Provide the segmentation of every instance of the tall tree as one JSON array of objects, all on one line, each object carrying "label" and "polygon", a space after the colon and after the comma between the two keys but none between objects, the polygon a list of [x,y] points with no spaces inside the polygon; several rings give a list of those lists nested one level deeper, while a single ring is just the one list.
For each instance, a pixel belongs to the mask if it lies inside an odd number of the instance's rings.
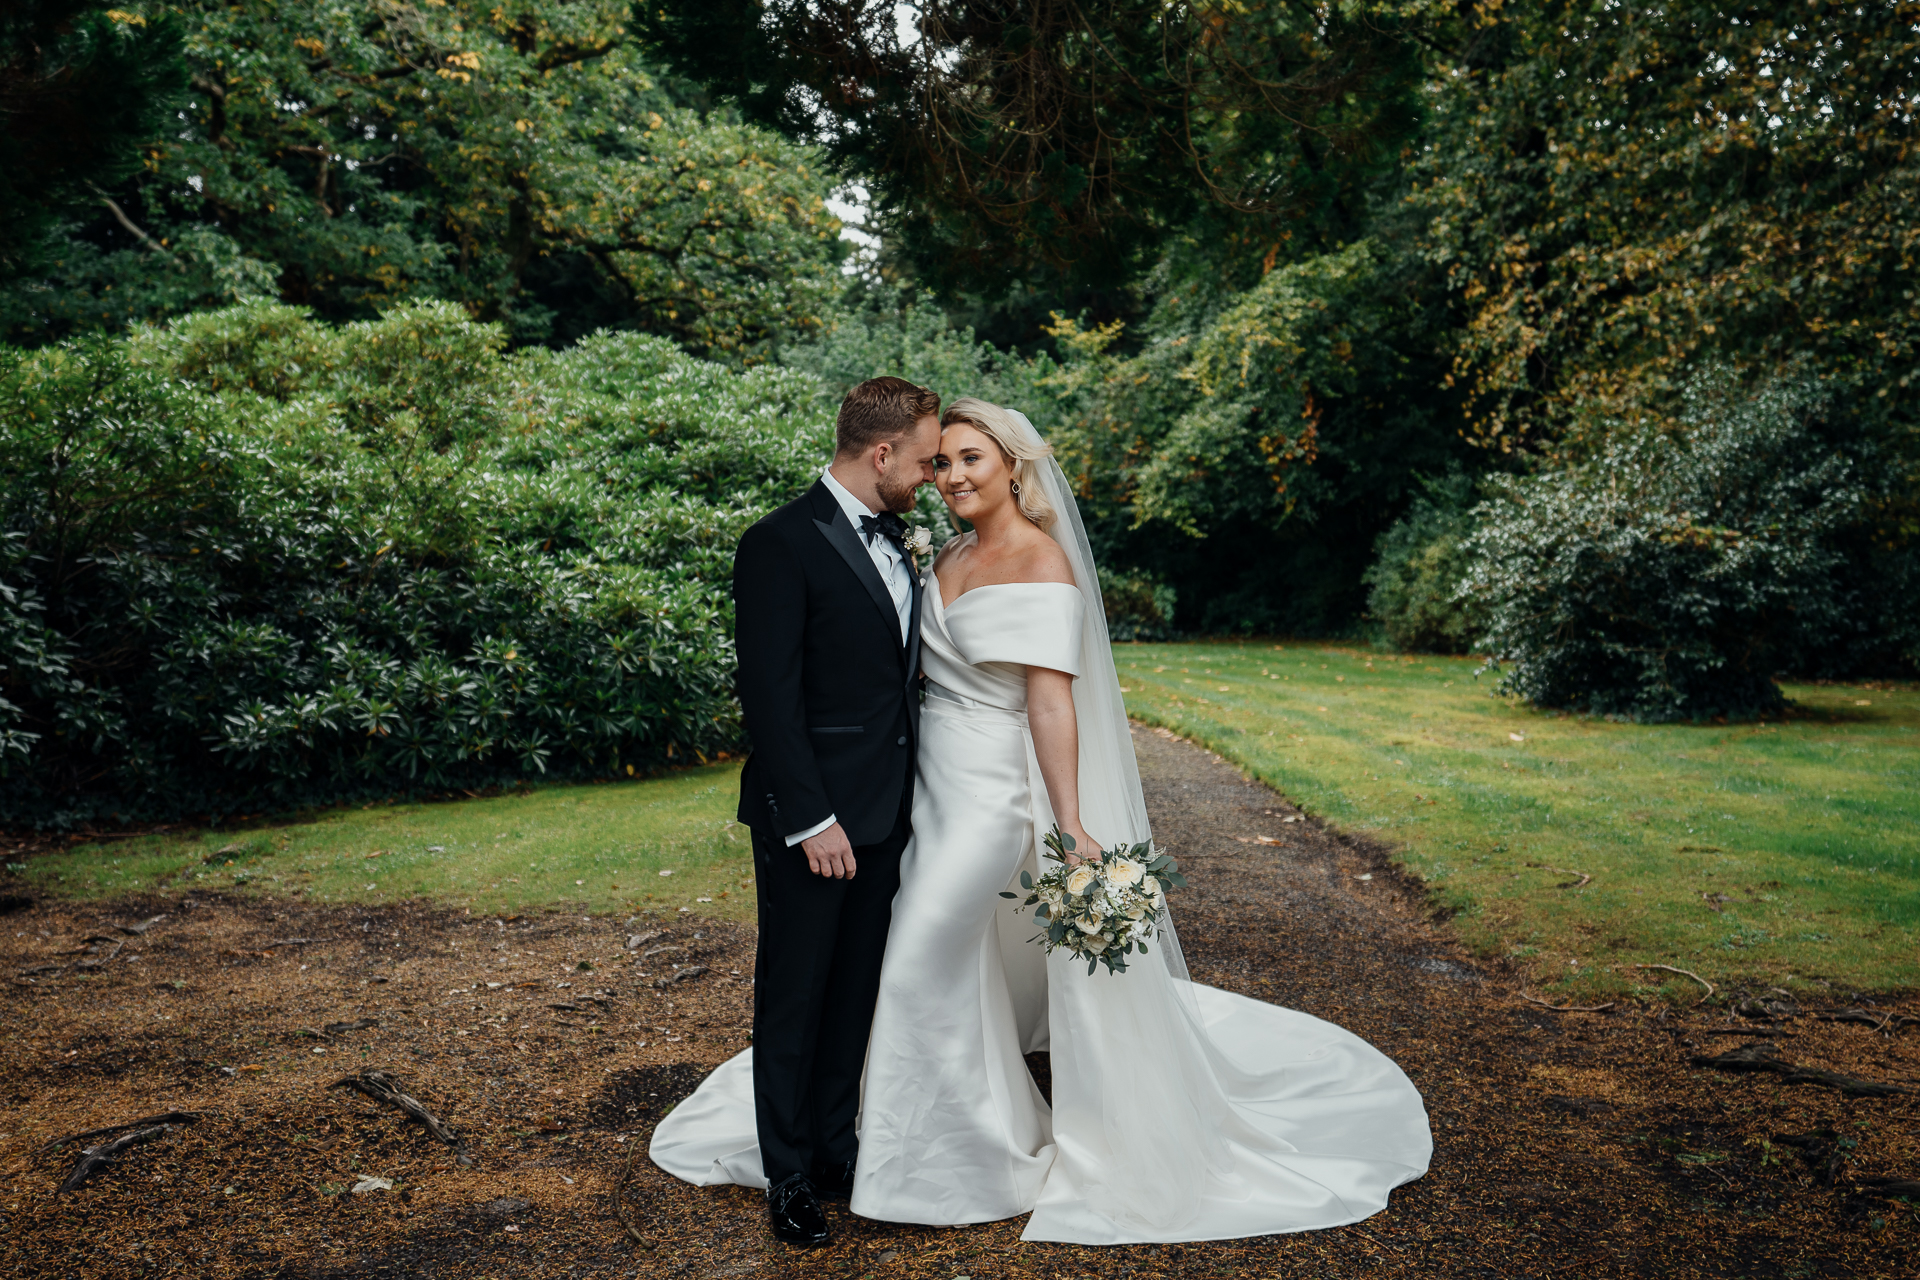
[{"label": "tall tree", "polygon": [[0,279],[29,270],[50,226],[64,213],[81,203],[99,204],[99,189],[116,185],[141,166],[143,145],[150,142],[179,104],[188,76],[179,21],[163,10],[127,3],[111,9],[108,0],[17,0],[0,9],[0,229]]},{"label": "tall tree", "polygon": [[900,6],[875,0],[703,0],[645,6],[651,30],[674,67],[738,101],[749,116],[822,146],[866,181],[918,277],[939,287],[1006,293],[1037,277],[1069,285],[1133,281],[1153,265],[1166,239],[1207,208],[1228,210],[1296,251],[1357,235],[1365,182],[1414,123],[1421,59],[1393,6],[1309,0],[1099,0],[926,0],[905,23]]},{"label": "tall tree", "polygon": [[187,0],[192,91],[180,124],[152,147],[146,172],[126,185],[121,203],[145,240],[138,246],[107,224],[77,227],[50,278],[8,299],[15,338],[179,309],[180,299],[148,287],[167,273],[143,248],[156,246],[216,295],[268,291],[332,319],[362,318],[405,298],[456,299],[477,319],[503,322],[518,342],[562,341],[602,326],[649,329],[701,350],[749,355],[810,322],[836,278],[839,227],[823,203],[832,181],[820,156],[722,112],[703,113],[679,102],[658,79],[632,33],[626,0],[241,0]]},{"label": "tall tree", "polygon": [[1436,59],[1434,113],[1413,174],[1423,253],[1447,272],[1464,327],[1452,375],[1468,396],[1466,429],[1498,449],[1536,448],[1590,421],[1628,421],[1673,404],[1689,370],[1713,362],[1765,373],[1797,360],[1836,383],[1856,412],[1911,422],[1920,391],[1912,376],[1920,337],[1920,236],[1920,3],[1628,1],[1624,3],[1551,2],[1479,9]]}]

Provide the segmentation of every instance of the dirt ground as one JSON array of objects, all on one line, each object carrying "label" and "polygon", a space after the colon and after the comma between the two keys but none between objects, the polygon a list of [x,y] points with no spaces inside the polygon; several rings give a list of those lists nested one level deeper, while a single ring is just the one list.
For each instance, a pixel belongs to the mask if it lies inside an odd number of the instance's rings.
[{"label": "dirt ground", "polygon": [[[893,1226],[835,1213],[835,1244],[801,1253],[771,1241],[756,1192],[685,1187],[652,1168],[641,1151],[657,1116],[748,1040],[751,928],[551,911],[505,920],[420,905],[368,910],[190,894],[91,906],[0,898],[6,1029],[0,1063],[0,1276],[365,1277],[974,1277],[1887,1277],[1920,1276],[1920,1185],[1920,1134],[1920,1020],[1912,997],[1836,990],[1823,1006],[1729,1009],[1752,991],[1687,1011],[1632,1007],[1559,1014],[1526,1002],[1505,973],[1462,955],[1378,848],[1333,834],[1201,749],[1142,728],[1136,734],[1156,832],[1192,877],[1175,904],[1195,978],[1341,1022],[1397,1058],[1426,1095],[1437,1143],[1432,1172],[1363,1224],[1325,1232],[1196,1245],[1089,1248],[1019,1242],[1020,1221],[948,1230]],[[61,1137],[168,1112],[194,1113],[64,1195],[56,1191],[85,1142],[45,1149]],[[1755,1042],[1797,1065],[1914,1091],[1858,1097],[1829,1082],[1693,1067],[1690,1060]],[[335,1081],[369,1069],[385,1072],[457,1132],[457,1145]],[[622,1200],[650,1248],[630,1240],[616,1218],[616,1188],[633,1160]],[[1820,1020],[1816,1014],[1862,1008],[1885,1026]]]}]

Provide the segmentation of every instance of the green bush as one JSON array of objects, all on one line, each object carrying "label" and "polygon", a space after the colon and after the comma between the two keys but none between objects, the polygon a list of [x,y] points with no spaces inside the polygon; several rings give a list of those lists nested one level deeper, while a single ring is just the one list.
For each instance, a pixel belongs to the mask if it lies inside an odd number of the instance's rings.
[{"label": "green bush", "polygon": [[[1873,446],[1824,410],[1813,385],[1777,381],[1749,393],[1719,372],[1689,386],[1677,432],[1615,426],[1609,443],[1581,466],[1492,482],[1493,498],[1476,508],[1468,590],[1488,612],[1485,649],[1502,671],[1499,688],[1541,704],[1651,722],[1772,712],[1784,703],[1774,675],[1850,639],[1865,620],[1875,637],[1902,636],[1910,657],[1914,632],[1912,596],[1890,606],[1872,597],[1884,593],[1887,565],[1861,558],[1856,549],[1896,491]],[[1893,559],[1911,577],[1912,549]],[[1856,649],[1852,663],[1872,658]]]},{"label": "green bush", "polygon": [[0,356],[0,824],[40,826],[213,815],[545,775],[608,776],[706,757],[739,745],[728,593],[732,546],[747,523],[803,487],[831,441],[813,379],[776,368],[741,373],[688,357],[663,338],[601,333],[565,351],[502,355],[503,334],[446,303],[400,308],[377,321],[332,329],[284,305],[252,304],[183,319],[165,329]]},{"label": "green bush", "polygon": [[1482,633],[1486,622],[1474,600],[1459,591],[1471,568],[1465,546],[1474,526],[1470,515],[1474,481],[1459,470],[1425,482],[1426,494],[1415,498],[1405,515],[1380,536],[1375,545],[1375,560],[1362,577],[1369,587],[1368,610],[1389,645],[1402,652],[1466,653]]},{"label": "green bush", "polygon": [[1144,574],[1129,574],[1101,568],[1097,571],[1111,638],[1117,641],[1153,641],[1171,639],[1176,632],[1173,625],[1177,596],[1174,587],[1158,583]]}]

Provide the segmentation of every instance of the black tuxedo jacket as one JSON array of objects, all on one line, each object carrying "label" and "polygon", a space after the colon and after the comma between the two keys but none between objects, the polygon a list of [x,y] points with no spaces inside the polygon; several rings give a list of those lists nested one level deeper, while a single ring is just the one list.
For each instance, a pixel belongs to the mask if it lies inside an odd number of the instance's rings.
[{"label": "black tuxedo jacket", "polygon": [[835,815],[854,846],[875,844],[888,837],[910,790],[920,708],[918,674],[922,590],[911,562],[912,598],[907,643],[903,645],[893,600],[857,531],[822,481],[803,496],[773,512],[747,530],[737,549],[733,581],[739,695],[752,748],[742,774],[739,820],[755,831],[782,839]]}]

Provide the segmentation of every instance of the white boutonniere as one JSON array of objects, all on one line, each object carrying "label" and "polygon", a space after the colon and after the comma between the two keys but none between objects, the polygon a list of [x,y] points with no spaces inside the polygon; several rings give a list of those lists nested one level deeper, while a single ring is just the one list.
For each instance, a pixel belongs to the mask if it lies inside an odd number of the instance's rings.
[{"label": "white boutonniere", "polygon": [[903,538],[903,544],[908,553],[916,558],[926,554],[932,547],[932,537],[930,531],[923,527],[915,526],[909,528]]}]

